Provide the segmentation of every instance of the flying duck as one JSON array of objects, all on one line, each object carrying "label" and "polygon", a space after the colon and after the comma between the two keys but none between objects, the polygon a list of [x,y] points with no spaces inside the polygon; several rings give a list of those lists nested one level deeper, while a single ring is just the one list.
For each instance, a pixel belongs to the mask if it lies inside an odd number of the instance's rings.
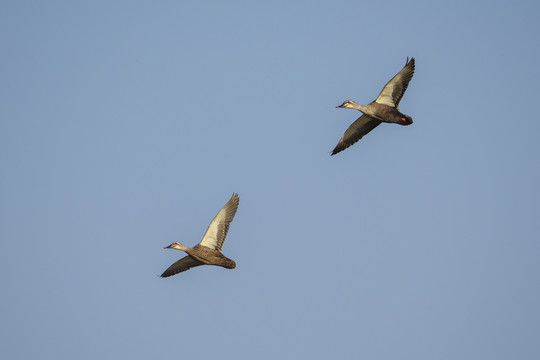
[{"label": "flying duck", "polygon": [[407,59],[406,63],[402,70],[389,81],[384,87],[376,100],[365,106],[358,104],[351,100],[347,100],[336,108],[346,108],[357,109],[363,113],[346,131],[330,155],[334,155],[344,150],[354,144],[371,131],[378,126],[381,122],[394,123],[402,125],[409,125],[413,123],[412,117],[401,113],[398,107],[399,103],[405,92],[414,74],[415,66],[415,58]]},{"label": "flying duck", "polygon": [[164,249],[176,249],[186,252],[188,255],[174,263],[161,274],[163,278],[171,276],[197,266],[204,265],[215,265],[230,269],[236,268],[236,263],[222,254],[222,247],[228,232],[230,224],[235,216],[239,203],[239,198],[238,194],[234,193],[231,197],[211,222],[203,238],[200,243],[192,248],[185,246],[178,242],[174,242]]}]

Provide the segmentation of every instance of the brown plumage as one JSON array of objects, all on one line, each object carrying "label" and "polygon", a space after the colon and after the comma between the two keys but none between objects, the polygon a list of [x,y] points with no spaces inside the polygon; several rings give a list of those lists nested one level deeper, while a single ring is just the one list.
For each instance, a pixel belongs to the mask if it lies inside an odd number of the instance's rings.
[{"label": "brown plumage", "polygon": [[386,84],[376,100],[366,106],[360,105],[349,99],[336,108],[350,108],[359,110],[363,113],[346,131],[330,155],[334,155],[344,150],[354,144],[380,124],[381,122],[394,123],[402,125],[409,125],[413,123],[412,117],[401,113],[398,106],[414,74],[415,66],[415,58],[407,59],[406,63],[401,71],[397,74]]},{"label": "brown plumage", "polygon": [[230,269],[236,268],[236,263],[222,254],[222,247],[228,232],[230,224],[235,216],[239,203],[239,195],[234,192],[230,199],[219,212],[210,224],[203,238],[200,243],[192,248],[187,247],[176,241],[164,248],[169,249],[175,249],[187,252],[187,256],[177,261],[164,271],[161,277],[168,277],[200,265],[215,265]]}]

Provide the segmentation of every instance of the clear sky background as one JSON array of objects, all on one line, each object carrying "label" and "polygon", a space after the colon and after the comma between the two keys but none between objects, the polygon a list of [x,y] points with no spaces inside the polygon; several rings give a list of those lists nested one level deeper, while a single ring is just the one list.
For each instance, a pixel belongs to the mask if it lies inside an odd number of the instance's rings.
[{"label": "clear sky background", "polygon": [[[0,240],[0,357],[4,359],[409,359],[540,359],[540,271],[539,70],[540,4],[536,1],[410,1],[371,2],[351,1],[91,1],[4,1],[0,6]],[[331,158],[330,153],[348,126],[360,115],[356,110],[334,108],[348,98],[364,105],[375,99],[386,82],[402,68],[408,55],[416,58],[416,72],[399,108],[415,120],[411,127],[383,124],[354,146]],[[210,221],[235,191],[242,198],[223,252],[238,263],[235,270],[203,266],[166,279],[157,276],[184,253],[162,248],[177,240],[189,246],[199,243]]]}]

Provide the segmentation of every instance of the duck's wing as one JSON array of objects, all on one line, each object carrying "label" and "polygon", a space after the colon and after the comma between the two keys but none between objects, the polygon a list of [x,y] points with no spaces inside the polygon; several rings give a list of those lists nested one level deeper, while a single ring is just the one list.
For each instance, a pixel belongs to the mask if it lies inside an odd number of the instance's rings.
[{"label": "duck's wing", "polygon": [[179,260],[174,263],[161,274],[162,279],[163,278],[168,277],[187,270],[193,267],[203,265],[203,263],[189,256],[187,256]]},{"label": "duck's wing", "polygon": [[397,109],[400,101],[404,94],[408,86],[408,85],[414,74],[415,66],[415,58],[410,58],[412,59],[407,58],[406,64],[400,72],[396,75],[386,84],[381,92],[375,101],[375,102],[393,107]]},{"label": "duck's wing", "polygon": [[381,121],[364,114],[357,119],[354,123],[350,125],[330,155],[334,155],[344,150],[354,144],[380,124],[381,124]]},{"label": "duck's wing", "polygon": [[210,224],[200,244],[209,248],[221,251],[224,242],[228,232],[229,226],[233,219],[237,210],[239,203],[239,198],[238,194],[234,193],[229,200],[219,212]]}]

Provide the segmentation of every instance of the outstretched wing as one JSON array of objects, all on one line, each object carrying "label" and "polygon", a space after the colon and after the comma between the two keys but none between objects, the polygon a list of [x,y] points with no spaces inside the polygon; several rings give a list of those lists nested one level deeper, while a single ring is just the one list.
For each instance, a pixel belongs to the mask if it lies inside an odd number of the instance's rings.
[{"label": "outstretched wing", "polygon": [[413,57],[409,62],[409,58],[407,58],[407,62],[401,71],[396,75],[386,84],[381,92],[375,101],[375,102],[393,107],[397,109],[400,101],[404,94],[408,86],[408,85],[414,74],[415,66],[415,60]]},{"label": "outstretched wing", "polygon": [[378,120],[367,115],[362,115],[352,124],[351,124],[342,137],[330,155],[334,155],[344,150],[354,144],[380,124],[382,122]]},{"label": "outstretched wing", "polygon": [[174,263],[161,274],[162,279],[163,278],[168,277],[187,270],[193,267],[203,265],[203,263],[189,256],[187,256],[179,260]]},{"label": "outstretched wing", "polygon": [[234,193],[229,200],[219,212],[210,224],[200,244],[209,248],[221,251],[224,242],[228,232],[229,226],[233,219],[237,210],[239,203],[239,198],[238,194]]}]

